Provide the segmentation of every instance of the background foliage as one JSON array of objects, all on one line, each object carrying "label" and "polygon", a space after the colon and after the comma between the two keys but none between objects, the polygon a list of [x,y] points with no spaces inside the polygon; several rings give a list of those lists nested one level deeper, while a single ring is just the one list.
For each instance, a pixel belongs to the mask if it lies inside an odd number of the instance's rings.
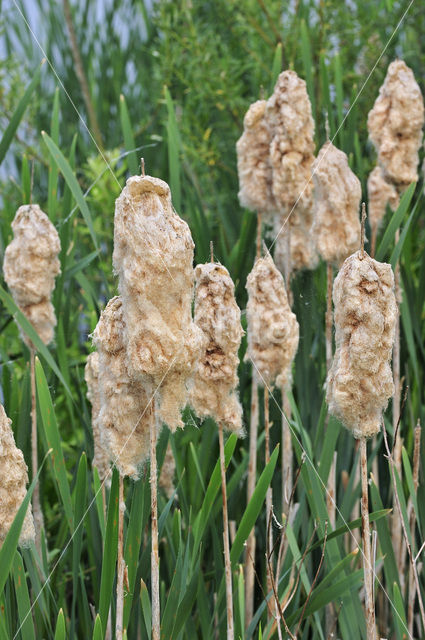
[{"label": "background foliage", "polygon": [[[83,369],[90,346],[89,336],[107,299],[117,291],[111,267],[114,201],[128,176],[138,170],[140,156],[144,156],[147,172],[169,181],[175,207],[189,223],[196,246],[196,261],[207,261],[211,239],[216,256],[232,273],[241,309],[246,305],[245,281],[254,259],[256,218],[239,207],[235,147],[249,103],[270,94],[279,71],[290,66],[306,79],[315,117],[317,150],[324,141],[326,113],[337,145],[346,152],[366,194],[366,178],[376,159],[367,138],[366,119],[390,61],[399,55],[412,68],[424,94],[423,73],[425,66],[425,16],[420,3],[413,3],[395,35],[391,37],[408,4],[400,2],[279,1],[245,0],[157,2],[152,5],[124,0],[99,3],[82,0],[72,7],[73,22],[103,143],[96,148],[85,124],[89,120],[73,60],[62,4],[39,0],[30,5],[2,1],[1,25],[3,58],[0,67],[2,141],[0,255],[11,239],[10,223],[19,204],[38,201],[57,227],[62,241],[61,268],[54,299],[58,321],[55,345],[42,350],[37,370],[40,458],[53,446],[56,460],[66,461],[61,473],[47,459],[40,475],[45,531],[42,558],[32,549],[0,556],[0,638],[104,638],[110,604],[114,618],[114,569],[117,479],[113,477],[106,520],[90,465],[93,448]],[[282,594],[290,588],[291,566],[302,566],[294,597],[286,612],[289,628],[301,638],[325,638],[325,604],[333,601],[338,637],[348,640],[364,637],[359,556],[352,552],[345,525],[361,493],[355,475],[357,460],[353,439],[332,420],[326,430],[323,383],[325,378],[324,318],[326,287],[325,266],[300,274],[293,281],[294,307],[301,326],[301,339],[294,372],[293,423],[296,458],[301,463],[301,444],[309,456],[302,465],[295,500],[299,507],[286,531],[288,548],[279,589]],[[215,425],[207,421],[202,426],[187,412],[185,430],[170,438],[177,464],[175,498],[160,497],[162,632],[165,640],[226,637],[217,436]],[[229,510],[237,531],[232,548],[236,637],[247,638],[273,637],[265,612],[265,490],[272,481],[276,516],[280,519],[281,474],[277,451],[265,470],[262,437],[259,441],[259,473],[263,473],[249,510],[246,504],[247,439],[237,442],[232,438],[227,441]],[[389,261],[393,253],[395,227],[409,225],[403,240],[400,262],[404,291],[401,313],[402,376],[410,388],[400,430],[405,444],[404,479],[399,491],[403,509],[410,496],[418,522],[413,548],[420,549],[425,521],[423,487],[415,494],[409,477],[414,423],[425,416],[423,394],[425,269],[422,178],[406,210],[397,216],[381,256]],[[379,473],[371,487],[372,507],[376,515],[379,629],[384,637],[404,638],[409,594],[402,591],[389,535],[392,515],[380,511],[393,503],[388,464],[379,438],[369,457],[377,459]],[[126,558],[129,565],[129,587],[125,612],[129,638],[149,637],[149,484],[145,477],[127,486]],[[14,309],[2,281],[0,320],[1,398],[13,423],[16,440],[29,465],[30,408],[28,354],[19,337]],[[256,618],[248,630],[243,629],[243,542],[255,520],[257,536]],[[310,590],[321,557],[323,542],[311,549],[325,535],[327,515],[325,486],[334,450],[337,454],[337,535],[326,543],[324,561],[311,595]],[[250,367],[240,364],[240,392],[248,425],[251,378]],[[271,401],[273,447],[280,441],[280,396]],[[169,435],[164,430],[159,447],[160,464]],[[33,27],[43,52],[24,21]],[[50,61],[37,71],[44,54]],[[391,434],[391,406],[387,426]]]}]

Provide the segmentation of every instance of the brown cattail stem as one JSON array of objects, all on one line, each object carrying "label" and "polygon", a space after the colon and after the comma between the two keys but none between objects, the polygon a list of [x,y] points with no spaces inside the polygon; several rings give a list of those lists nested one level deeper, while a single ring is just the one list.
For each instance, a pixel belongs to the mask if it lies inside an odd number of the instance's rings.
[{"label": "brown cattail stem", "polygon": [[333,271],[332,264],[328,262],[327,265],[327,297],[326,320],[326,360],[327,372],[329,372],[332,362],[333,351],[332,346],[332,323],[333,319],[332,310],[332,298],[333,276]]},{"label": "brown cattail stem", "polygon": [[[257,379],[255,374],[253,374],[251,390],[251,408],[250,423],[249,446],[249,457],[247,487],[247,505],[249,502],[255,489],[256,483],[257,453],[258,419],[259,421],[258,388]],[[256,542],[255,533],[255,529],[252,529],[247,541],[245,557],[245,626],[247,629],[253,618],[255,566],[254,562]]]},{"label": "brown cattail stem", "polygon": [[230,558],[229,535],[227,500],[225,460],[223,434],[223,426],[221,422],[218,425],[220,457],[220,462],[222,489],[223,509],[223,535],[224,549],[225,569],[226,591],[227,625],[227,640],[234,640],[233,611],[232,579]]},{"label": "brown cattail stem", "polygon": [[120,472],[119,477],[119,494],[118,515],[119,519],[118,524],[118,539],[117,562],[117,594],[116,617],[116,640],[122,640],[123,636],[123,622],[124,600],[124,573],[125,569],[124,550],[124,514],[125,510],[124,493],[124,478]]},{"label": "brown cattail stem", "polygon": [[360,438],[360,465],[362,490],[361,505],[362,530],[363,550],[364,581],[365,595],[365,610],[367,633],[367,640],[376,640],[375,613],[373,593],[373,573],[370,536],[369,516],[368,493],[367,460],[367,442],[365,438]]},{"label": "brown cattail stem", "polygon": [[[414,606],[416,595],[416,586],[414,572],[411,564],[409,567],[409,578],[408,583],[409,587],[408,598],[408,633],[409,637],[413,637]],[[419,481],[420,449],[421,429],[419,421],[415,429],[413,463],[413,482],[415,493],[417,492]],[[412,501],[410,498],[408,507],[409,515],[409,520],[412,542],[415,538],[415,534],[416,516],[414,506]]]},{"label": "brown cattail stem", "polygon": [[291,408],[286,388],[282,388],[283,409],[282,424],[282,511],[287,517],[289,514],[290,500],[293,484],[293,453],[291,433],[289,422],[291,415]]},{"label": "brown cattail stem", "polygon": [[151,551],[151,579],[152,585],[151,589],[152,613],[152,640],[160,640],[160,603],[159,580],[159,565],[158,542],[157,490],[157,482],[156,433],[156,421],[154,399],[152,399],[150,433],[150,475],[151,497],[151,538],[152,542]]},{"label": "brown cattail stem", "polygon": [[[35,349],[30,347],[30,366],[31,388],[31,440],[32,462],[32,477],[34,478],[38,471],[38,448],[37,425],[36,394],[35,365]],[[36,537],[36,546],[39,553],[41,553],[41,531],[43,527],[43,516],[40,499],[39,484],[37,483],[34,488],[32,500],[33,511],[33,515]]]},{"label": "brown cattail stem", "polygon": [[[272,517],[272,489],[269,487],[266,494],[266,537],[267,541],[266,546],[266,552],[268,557],[272,553],[273,545],[273,535],[271,523],[270,521]],[[270,433],[269,410],[269,392],[267,386],[264,389],[264,415],[265,437],[265,466],[270,462]],[[269,594],[272,590],[271,562],[267,562],[267,593]],[[268,609],[268,615],[270,620],[270,609]]]}]

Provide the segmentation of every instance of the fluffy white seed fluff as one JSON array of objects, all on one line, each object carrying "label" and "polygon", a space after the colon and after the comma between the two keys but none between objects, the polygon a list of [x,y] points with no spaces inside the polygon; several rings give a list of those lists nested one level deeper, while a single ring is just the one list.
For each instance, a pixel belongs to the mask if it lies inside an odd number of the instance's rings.
[{"label": "fluffy white seed fluff", "polygon": [[110,467],[109,456],[102,443],[99,427],[99,415],[101,406],[100,402],[99,369],[99,356],[98,352],[93,352],[88,355],[85,370],[85,379],[87,386],[87,397],[92,406],[92,426],[94,446],[93,466],[97,467],[100,480],[103,481],[107,475]]}]

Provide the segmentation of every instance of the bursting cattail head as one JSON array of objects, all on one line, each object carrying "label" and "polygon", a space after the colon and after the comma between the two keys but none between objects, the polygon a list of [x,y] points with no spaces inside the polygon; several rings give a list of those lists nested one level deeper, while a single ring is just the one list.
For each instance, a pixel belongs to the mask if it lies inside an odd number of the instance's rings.
[{"label": "bursting cattail head", "polygon": [[159,179],[148,176],[135,176],[128,179],[125,187],[116,202],[115,217],[113,265],[119,279],[118,287],[121,294],[125,324],[126,362],[129,376],[158,389],[158,417],[173,430],[182,426],[181,411],[187,401],[187,383],[202,347],[202,334],[193,322],[191,312],[193,292],[193,254],[194,244],[188,226],[173,209],[168,184]]},{"label": "bursting cattail head", "polygon": [[[28,482],[28,476],[27,467],[21,450],[16,447],[11,425],[11,421],[7,416],[2,405],[0,403],[0,549],[26,494],[26,486]],[[29,546],[35,541],[35,532],[31,506],[29,504],[24,520],[19,539],[19,544],[24,547]]]},{"label": "bursting cattail head", "polygon": [[[317,256],[311,231],[313,220],[313,208],[311,171],[314,158],[314,121],[312,117],[311,106],[304,81],[293,71],[287,70],[280,74],[272,95],[267,102],[266,114],[272,133],[272,141],[270,147],[270,157],[272,169],[272,189],[278,210],[275,220],[275,234],[284,226],[288,225],[290,232],[290,261],[293,269],[313,268],[317,263]],[[276,251],[283,256],[278,262],[285,261],[284,254],[288,249],[281,232],[278,237]]]},{"label": "bursting cattail head", "polygon": [[103,481],[107,476],[110,466],[109,456],[102,443],[99,428],[99,417],[101,405],[100,400],[99,371],[99,354],[95,351],[88,355],[84,373],[87,386],[87,397],[92,406],[92,426],[94,446],[93,466],[97,467],[100,480]]},{"label": "bursting cattail head", "polygon": [[[48,218],[38,205],[24,205],[19,208],[12,223],[14,238],[6,249],[3,266],[4,276],[16,304],[31,323],[43,342],[47,344],[51,342],[56,322],[55,312],[50,300],[51,294],[54,288],[55,278],[60,272],[60,264],[58,258],[60,250],[60,241],[57,231]],[[32,343],[24,334],[23,339],[31,347]]]},{"label": "bursting cattail head", "polygon": [[367,183],[368,195],[368,212],[371,229],[377,231],[386,213],[386,207],[388,203],[393,212],[398,207],[399,201],[399,196],[396,188],[391,183],[386,181],[384,172],[380,166],[376,166],[369,175]]},{"label": "bursting cattail head", "polygon": [[418,151],[422,141],[422,129],[424,122],[424,106],[421,92],[411,69],[401,60],[395,60],[389,65],[386,77],[373,107],[368,116],[368,126],[369,136],[375,147],[378,155],[378,163],[382,168],[387,180],[393,183],[401,191],[406,188],[409,184],[418,180],[417,167],[419,159]]},{"label": "bursting cattail head", "polygon": [[195,270],[196,285],[195,304],[195,323],[202,331],[205,337],[205,347],[197,364],[190,391],[190,404],[200,418],[211,417],[218,423],[222,423],[225,428],[241,435],[243,431],[242,426],[242,409],[237,396],[238,377],[237,370],[239,361],[238,352],[243,332],[240,320],[240,310],[236,303],[234,295],[234,284],[226,268],[217,263],[198,264]]},{"label": "bursting cattail head", "polygon": [[257,259],[252,270],[248,276],[246,288],[248,292],[247,315],[248,357],[253,363],[253,371],[260,385],[272,387],[276,384],[284,389],[289,385],[291,378],[291,366],[297,350],[299,337],[299,326],[295,315],[291,310],[288,303],[284,279],[276,267],[271,256],[267,255],[263,258]]},{"label": "bursting cattail head", "polygon": [[337,417],[353,434],[357,438],[367,438],[379,432],[383,413],[394,390],[393,378],[390,365],[395,333],[397,306],[394,291],[394,277],[390,264],[379,263],[360,250],[345,260],[334,282],[333,297],[335,310],[336,350],[327,381],[327,399],[330,413]]},{"label": "bursting cattail head", "polygon": [[270,160],[271,131],[266,116],[266,100],[260,100],[251,104],[244,118],[244,131],[236,145],[239,182],[239,191],[238,195],[241,206],[263,214],[272,214],[276,212],[276,205],[272,191],[272,170]]},{"label": "bursting cattail head", "polygon": [[99,370],[98,375],[100,408],[95,427],[99,433],[101,443],[109,458],[118,469],[121,475],[138,479],[143,464],[149,456],[150,446],[150,422],[153,418],[150,403],[151,399],[142,383],[129,377],[126,364],[125,335],[125,326],[121,298],[117,296],[109,301],[101,316],[93,333],[93,341],[99,353]]},{"label": "bursting cattail head", "polygon": [[339,265],[356,250],[360,243],[360,231],[359,208],[361,196],[361,185],[359,180],[351,170],[345,153],[335,147],[329,140],[322,147],[313,165],[314,199],[315,214],[312,232],[315,237],[316,247],[324,261]]},{"label": "bursting cattail head", "polygon": [[172,449],[170,443],[168,444],[166,452],[159,477],[158,482],[159,487],[163,489],[168,499],[170,499],[174,492],[175,491],[174,480],[176,465]]}]

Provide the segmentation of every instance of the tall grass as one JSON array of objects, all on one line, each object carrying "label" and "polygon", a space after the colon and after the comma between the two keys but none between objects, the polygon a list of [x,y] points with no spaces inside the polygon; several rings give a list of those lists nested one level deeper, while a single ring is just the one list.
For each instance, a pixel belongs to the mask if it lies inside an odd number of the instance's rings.
[{"label": "tall grass", "polygon": [[[235,144],[241,132],[243,115],[249,103],[271,88],[283,62],[306,78],[316,120],[317,150],[325,140],[325,114],[329,117],[330,133],[345,152],[366,193],[366,178],[375,161],[367,141],[366,116],[394,54],[402,55],[422,84],[425,55],[425,19],[415,3],[385,52],[369,82],[353,102],[406,7],[397,2],[355,3],[353,11],[339,2],[297,2],[297,12],[283,12],[280,3],[220,1],[213,3],[159,3],[150,15],[142,4],[114,3],[115,12],[129,26],[128,44],[117,35],[113,8],[107,9],[103,27],[92,27],[93,3],[79,3],[73,15],[89,86],[114,179],[90,141],[48,65],[13,91],[9,123],[0,139],[0,161],[13,156],[21,176],[2,184],[3,211],[0,221],[0,258],[11,237],[10,223],[18,206],[32,199],[44,208],[59,231],[62,246],[61,269],[54,300],[58,321],[55,344],[46,349],[1,283],[0,379],[2,400],[13,423],[16,442],[30,462],[30,357],[18,334],[18,323],[37,348],[36,376],[39,435],[40,493],[45,522],[40,555],[34,549],[16,549],[21,511],[0,553],[0,638],[107,638],[108,626],[115,629],[119,478],[114,470],[104,513],[99,477],[91,468],[93,446],[84,375],[89,339],[106,301],[116,292],[111,267],[114,200],[143,154],[148,172],[169,180],[177,210],[188,221],[196,246],[196,262],[205,262],[213,239],[215,256],[230,270],[241,309],[246,305],[245,282],[255,256],[256,217],[238,207]],[[275,518],[272,525],[276,546],[283,539],[285,553],[277,587],[287,627],[298,638],[325,639],[325,605],[333,603],[336,637],[349,640],[365,638],[360,553],[352,548],[352,535],[362,524],[349,518],[362,492],[355,472],[359,461],[350,436],[333,417],[327,425],[323,385],[326,375],[324,322],[326,307],[326,264],[314,271],[301,273],[292,280],[294,307],[300,326],[300,344],[295,363],[293,392],[289,394],[296,486],[291,519],[282,518],[282,482],[279,453],[282,398],[278,391],[269,396],[271,462],[264,464],[264,424],[260,424],[256,486],[250,502],[246,502],[249,441],[230,436],[225,443],[229,519],[235,523],[231,546],[235,638],[277,638],[275,621],[267,616],[267,603],[275,607],[266,585],[266,492],[272,486]],[[176,491],[170,499],[158,493],[161,619],[161,637],[165,640],[210,640],[227,637],[218,433],[210,419],[202,424],[186,409],[185,429],[173,435],[164,429],[156,447],[159,473],[169,441],[176,461]],[[395,475],[400,511],[415,556],[422,545],[425,521],[421,465],[418,487],[413,479],[414,424],[423,419],[425,266],[422,181],[408,189],[394,214],[389,213],[377,240],[376,258],[401,266],[401,376],[408,390],[400,424],[403,472]],[[377,621],[382,637],[406,638],[410,592],[402,587],[391,539],[393,496],[392,470],[380,435],[368,451],[369,466],[377,459],[379,476],[370,480],[371,528],[376,531]],[[125,482],[124,558],[128,568],[123,617],[128,639],[151,637],[149,468],[138,482]],[[85,119],[84,104],[72,65],[60,4],[36,0],[43,13],[43,42],[61,79]],[[8,11],[5,50],[24,66],[23,80],[43,56],[13,6]],[[256,533],[256,588],[252,623],[245,629],[243,560],[245,543],[254,524]],[[249,425],[252,370],[243,360],[247,344],[241,343],[240,389],[245,425]],[[336,452],[336,527],[329,527],[326,486]],[[424,637],[416,600],[413,637]],[[24,127],[35,132],[29,148],[20,135]],[[391,405],[384,422],[392,445]],[[419,588],[424,592],[424,576],[419,570]],[[141,22],[145,24],[145,37],[138,35]]]}]

